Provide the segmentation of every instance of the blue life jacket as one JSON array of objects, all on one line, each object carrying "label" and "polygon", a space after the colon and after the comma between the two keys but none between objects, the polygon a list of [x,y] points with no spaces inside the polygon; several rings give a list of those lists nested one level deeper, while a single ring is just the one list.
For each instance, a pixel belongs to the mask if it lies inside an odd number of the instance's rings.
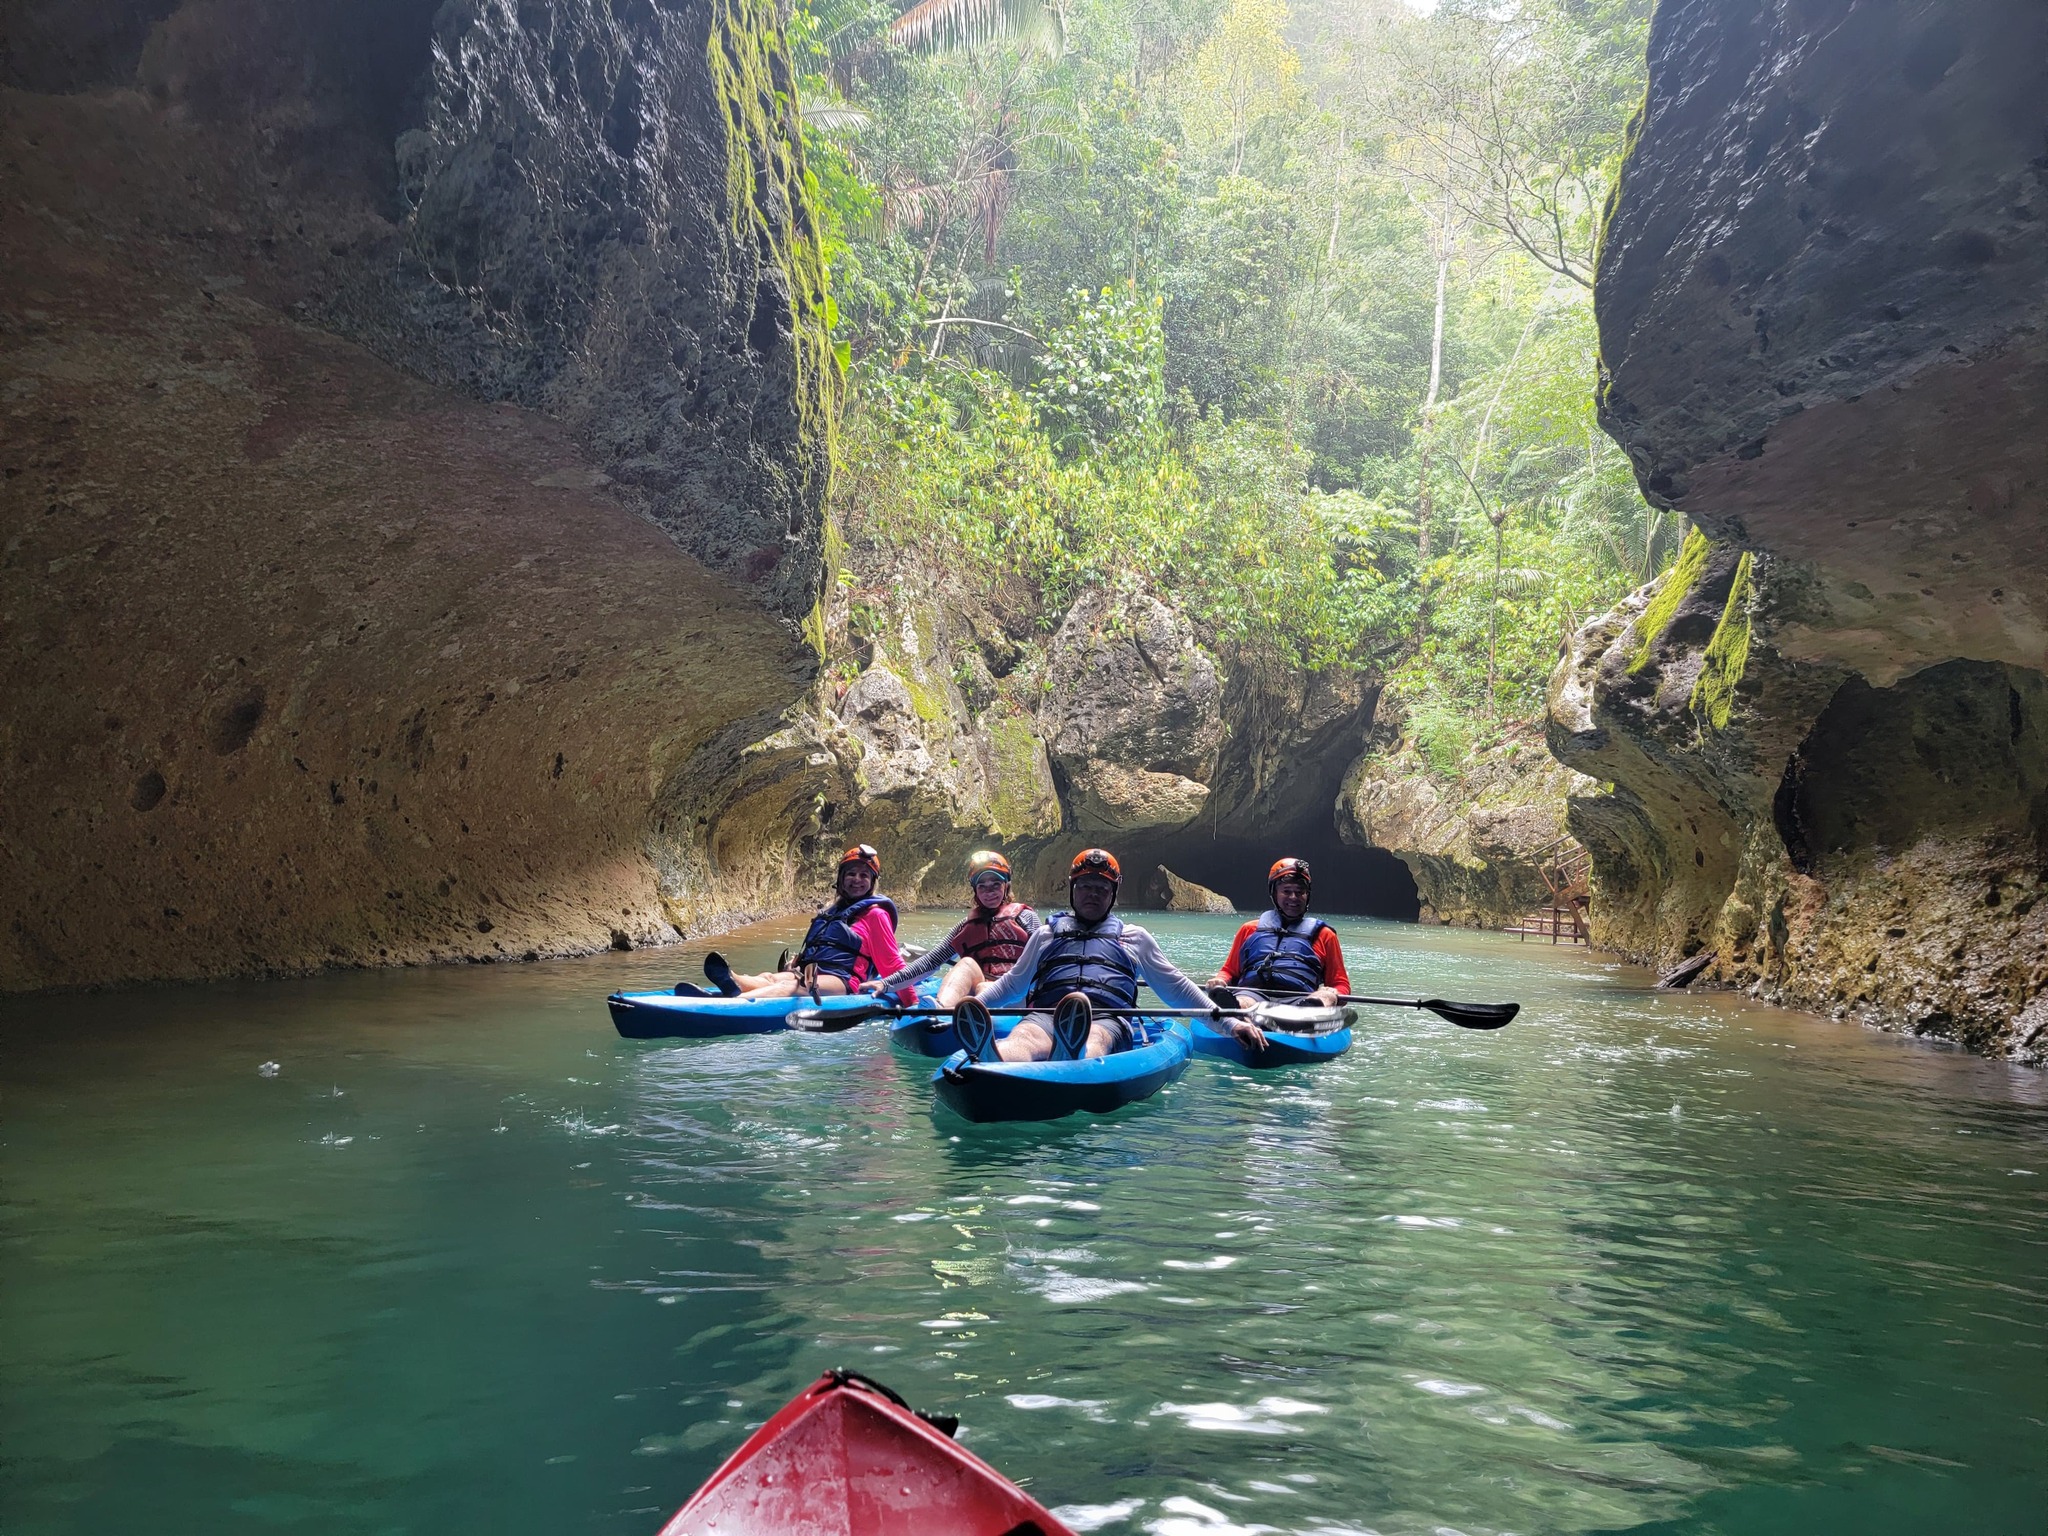
[{"label": "blue life jacket", "polygon": [[1324,964],[1312,945],[1316,936],[1326,925],[1319,919],[1305,916],[1299,925],[1288,926],[1278,910],[1267,910],[1245,938],[1239,953],[1240,972],[1235,984],[1276,995],[1305,994],[1324,985]]},{"label": "blue life jacket", "polygon": [[851,987],[868,978],[872,966],[862,950],[860,934],[851,925],[876,906],[887,910],[893,930],[899,917],[893,902],[885,896],[872,894],[844,904],[835,901],[813,918],[794,964],[798,967],[815,966],[820,973],[836,976]]},{"label": "blue life jacket", "polygon": [[1130,1009],[1136,1005],[1140,980],[1137,966],[1121,942],[1123,922],[1112,914],[1093,927],[1085,926],[1069,911],[1055,915],[1047,925],[1051,935],[1039,957],[1028,1004],[1035,1009],[1054,1008],[1065,994],[1077,991],[1087,995],[1094,1006],[1109,1009]]}]

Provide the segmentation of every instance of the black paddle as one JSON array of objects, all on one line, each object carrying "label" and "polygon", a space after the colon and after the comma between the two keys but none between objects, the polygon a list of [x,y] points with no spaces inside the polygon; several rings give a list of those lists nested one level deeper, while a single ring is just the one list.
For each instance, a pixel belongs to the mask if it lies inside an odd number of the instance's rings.
[{"label": "black paddle", "polygon": [[1468,1003],[1435,999],[1421,1000],[1360,996],[1345,996],[1338,999],[1340,1003],[1414,1008],[1426,1010],[1462,1028],[1484,1030],[1501,1028],[1517,1016],[1521,1005],[1517,1002],[1495,1003]]},{"label": "black paddle", "polygon": [[[820,1008],[791,1010],[784,1020],[789,1028],[814,1032],[836,1032],[876,1018],[951,1018],[954,1010],[940,1007],[903,1007],[880,1000],[868,1004],[827,1011]],[[1140,1007],[1129,1009],[1092,1009],[1092,1017],[1211,1017],[1221,1013],[1244,1015],[1248,1010],[1185,1009]],[[1048,1012],[1048,1009],[1019,1005],[990,1009],[993,1015],[1012,1016]]]},{"label": "black paddle", "polygon": [[[1417,1008],[1429,1011],[1459,1027],[1484,1031],[1503,1027],[1519,1014],[1520,1003],[1466,1003],[1438,999],[1418,1000],[1358,996],[1339,997],[1340,1003]],[[933,1007],[904,1008],[881,1000],[840,1010],[804,1009],[792,1011],[785,1020],[789,1028],[814,1032],[837,1032],[877,1018],[951,1018],[952,1010]],[[1095,1009],[1096,1017],[1206,1017],[1230,1015],[1245,1016],[1253,1010],[1136,1008],[1127,1010]],[[990,1009],[994,1015],[1019,1015],[1046,1010],[1023,1006]]]}]

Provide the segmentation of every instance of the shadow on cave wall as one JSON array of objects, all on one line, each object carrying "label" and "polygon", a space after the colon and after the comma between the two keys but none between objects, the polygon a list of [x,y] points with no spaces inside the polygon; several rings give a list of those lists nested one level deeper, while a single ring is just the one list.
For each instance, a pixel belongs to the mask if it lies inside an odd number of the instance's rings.
[{"label": "shadow on cave wall", "polygon": [[1240,911],[1257,912],[1268,906],[1264,875],[1275,858],[1291,855],[1308,859],[1314,874],[1314,907],[1319,912],[1410,922],[1418,919],[1420,903],[1416,884],[1406,864],[1386,850],[1346,845],[1332,828],[1308,829],[1253,838],[1218,837],[1202,826],[1158,841],[1131,844],[1128,852],[1116,849],[1125,866],[1126,889],[1140,900],[1155,864],[1164,864],[1179,875],[1224,894]]}]

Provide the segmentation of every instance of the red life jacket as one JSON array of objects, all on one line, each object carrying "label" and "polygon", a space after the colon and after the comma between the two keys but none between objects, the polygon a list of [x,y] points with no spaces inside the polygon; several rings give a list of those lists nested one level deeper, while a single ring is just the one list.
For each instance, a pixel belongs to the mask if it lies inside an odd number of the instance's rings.
[{"label": "red life jacket", "polygon": [[975,959],[988,980],[998,979],[1014,965],[1029,941],[1030,933],[1019,920],[1020,915],[1031,910],[1027,904],[1012,901],[991,913],[977,904],[975,911],[954,930],[951,940],[955,952],[962,957]]}]

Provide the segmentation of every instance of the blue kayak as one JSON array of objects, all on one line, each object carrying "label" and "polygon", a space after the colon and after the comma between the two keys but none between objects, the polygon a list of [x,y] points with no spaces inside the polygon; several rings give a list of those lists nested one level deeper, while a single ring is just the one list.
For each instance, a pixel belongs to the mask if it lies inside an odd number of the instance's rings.
[{"label": "blue kayak", "polygon": [[1245,1046],[1229,1033],[1216,1031],[1199,1022],[1193,1030],[1193,1049],[1196,1054],[1232,1062],[1254,1069],[1326,1062],[1344,1054],[1352,1045],[1352,1029],[1348,1024],[1340,1029],[1306,1034],[1265,1029],[1267,1045],[1263,1050]]},{"label": "blue kayak", "polygon": [[1079,1111],[1103,1114],[1150,1098],[1184,1073],[1192,1054],[1192,1038],[1185,1020],[1132,1019],[1139,1041],[1130,1049],[1099,1058],[1065,1062],[970,1062],[962,1051],[949,1056],[931,1078],[939,1102],[972,1123],[1054,1120]]},{"label": "blue kayak", "polygon": [[[826,996],[815,1002],[807,994],[775,999],[751,999],[716,996],[681,996],[666,992],[617,992],[606,999],[617,1033],[628,1038],[672,1038],[705,1039],[785,1031],[789,1014],[800,1009],[815,1009],[827,1015],[857,1009],[873,1009],[877,1000],[870,996]],[[929,977],[919,984],[919,1001],[928,1003],[937,991],[938,979]]]},{"label": "blue kayak", "polygon": [[[943,1060],[959,1052],[962,1046],[950,1016],[902,1018],[890,1027],[891,1045],[912,1055]],[[994,1035],[999,1040],[1007,1036],[1020,1020],[1017,1015],[1004,1015],[994,1019]]]},{"label": "blue kayak", "polygon": [[618,1034],[628,1038],[713,1038],[784,1031],[788,1014],[800,1008],[817,1008],[826,1013],[873,1006],[873,998],[862,996],[825,997],[815,1004],[807,995],[775,999],[678,996],[668,992],[624,992],[611,994],[606,1000]]}]

